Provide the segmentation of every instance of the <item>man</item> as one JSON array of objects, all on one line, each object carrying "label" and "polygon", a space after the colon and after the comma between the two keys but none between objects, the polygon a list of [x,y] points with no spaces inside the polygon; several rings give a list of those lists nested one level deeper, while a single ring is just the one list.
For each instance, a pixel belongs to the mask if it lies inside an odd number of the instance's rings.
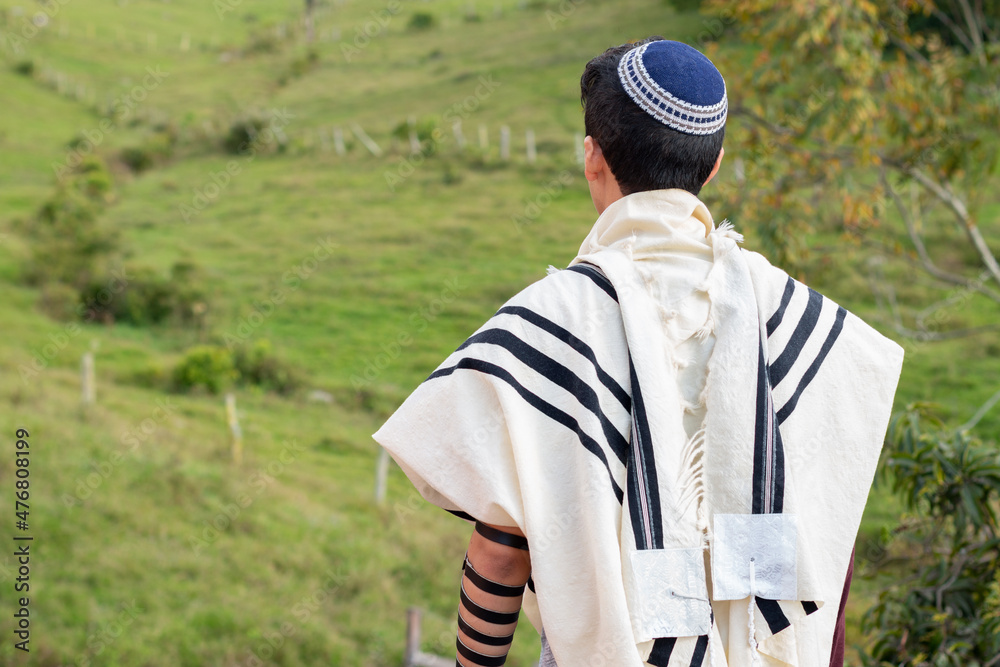
[{"label": "man", "polygon": [[843,309],[736,244],[743,239],[726,223],[717,226],[697,195],[719,170],[728,104],[723,77],[706,57],[685,44],[654,38],[610,49],[587,64],[580,84],[586,125],[585,172],[599,218],[568,269],[554,272],[518,294],[440,366],[376,434],[427,500],[475,523],[460,589],[457,649],[458,665],[503,665],[521,607],[543,635],[543,664],[563,667],[665,665],[825,667],[843,662],[842,617],[854,541],[883,438],[902,361],[902,350]]}]

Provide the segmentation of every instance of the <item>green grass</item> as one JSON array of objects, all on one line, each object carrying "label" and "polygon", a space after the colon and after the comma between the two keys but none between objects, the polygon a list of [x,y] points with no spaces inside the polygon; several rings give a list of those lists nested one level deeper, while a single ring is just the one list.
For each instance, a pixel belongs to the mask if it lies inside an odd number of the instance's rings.
[{"label": "green grass", "polygon": [[[572,257],[596,216],[573,154],[573,133],[583,131],[576,84],[585,61],[611,44],[657,32],[680,40],[701,30],[702,18],[646,1],[572,3],[473,2],[481,21],[466,21],[466,0],[409,3],[348,63],[342,50],[385,4],[352,2],[325,4],[317,16],[317,67],[298,77],[288,74],[307,49],[291,38],[270,52],[248,51],[258,35],[295,34],[298,3],[246,2],[220,18],[211,3],[175,0],[164,3],[67,3],[21,55],[8,54],[0,69],[0,280],[3,284],[0,351],[0,433],[32,432],[32,665],[78,664],[84,655],[98,665],[245,665],[267,635],[279,646],[269,660],[280,665],[399,665],[408,605],[425,608],[424,649],[447,655],[451,649],[459,567],[469,531],[462,523],[421,502],[399,469],[392,469],[386,506],[371,503],[376,451],[370,435],[401,399],[511,295]],[[116,199],[101,220],[121,232],[124,251],[113,263],[151,266],[165,272],[179,259],[199,264],[211,305],[204,329],[85,325],[78,330],[41,314],[38,291],[21,286],[18,272],[32,249],[23,224],[53,190],[54,164],[65,160],[71,138],[99,127],[98,106],[131,93],[151,66],[170,73],[97,148],[104,156],[137,143],[161,120],[176,124],[182,141],[173,160],[139,176],[116,172]],[[246,390],[237,394],[247,454],[241,467],[230,463],[224,409],[218,396],[173,396],[134,384],[138,370],[171,367],[187,347],[240,334],[271,340],[281,355],[308,372],[309,386],[333,393],[333,406]],[[993,390],[1000,364],[996,335],[909,349],[897,403],[935,397],[953,420],[965,420]],[[234,117],[252,109],[288,109],[288,151],[245,159],[223,155],[211,144]],[[816,286],[872,321],[879,317],[861,271],[863,253],[840,246],[811,272]],[[406,146],[393,148],[389,134],[410,115],[443,123],[441,150],[391,190],[385,174],[405,174]],[[320,150],[319,133],[358,122],[388,153],[376,159],[355,143],[346,157]],[[99,404],[87,415],[80,413],[77,374],[81,353],[96,347]],[[180,211],[234,158],[241,169],[205,210],[186,223]],[[887,492],[876,490],[861,532],[871,538],[900,515],[899,505]],[[10,643],[9,569],[3,569],[2,663],[24,663]],[[509,664],[523,667],[537,658],[537,637],[524,620]],[[558,192],[528,229],[518,229],[512,218],[555,182]],[[465,104],[469,153],[459,156],[444,115]],[[877,584],[859,578],[850,610],[855,620],[877,591]],[[975,324],[994,317],[988,306],[973,299],[952,315]],[[515,161],[501,165],[496,144],[501,124],[512,127]],[[530,127],[538,137],[539,163],[523,164],[523,136]],[[425,32],[406,29],[411,13],[433,12],[438,25]],[[65,502],[93,472],[101,481],[84,500]],[[0,0],[1,30],[20,27],[9,0]],[[479,158],[475,145],[479,124],[489,128],[490,155]],[[110,637],[132,599],[139,610],[118,638]],[[245,325],[277,293],[281,300],[257,327]],[[930,291],[916,279],[901,297],[915,304]],[[26,57],[35,61],[35,79],[16,74],[10,66]],[[0,487],[10,488],[12,455],[0,460]],[[312,269],[308,261],[320,241],[333,250]],[[84,86],[82,100],[53,88],[60,72],[67,90]],[[983,420],[983,432],[995,438],[1000,426],[994,416]],[[753,222],[729,215],[753,242]],[[175,408],[165,418],[156,406],[167,398]],[[484,94],[480,77],[500,84]],[[45,370],[26,373],[35,357]]]}]

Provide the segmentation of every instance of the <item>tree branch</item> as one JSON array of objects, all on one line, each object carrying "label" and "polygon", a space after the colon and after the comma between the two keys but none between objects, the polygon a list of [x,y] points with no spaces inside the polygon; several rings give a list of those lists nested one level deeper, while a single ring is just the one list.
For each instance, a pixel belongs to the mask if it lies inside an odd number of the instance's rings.
[{"label": "tree branch", "polygon": [[907,173],[949,207],[955,214],[966,230],[967,235],[996,282],[1000,285],[1000,266],[982,236],[977,225],[973,222],[963,201],[949,190],[921,171],[912,168],[905,171]]},{"label": "tree branch", "polygon": [[975,47],[971,40],[954,21],[945,13],[939,9],[935,8],[932,14],[944,23],[967,49],[971,53],[975,53]]},{"label": "tree branch", "polygon": [[903,322],[895,292],[891,284],[886,281],[878,268],[872,262],[869,278],[871,289],[879,309],[884,311],[888,305],[890,320],[889,324],[900,337],[923,342],[936,342],[973,336],[977,334],[1000,329],[1000,323],[968,328],[943,331],[918,330],[907,327]]},{"label": "tree branch", "polygon": [[889,35],[890,42],[902,50],[913,59],[927,66],[931,66],[931,62],[922,54],[904,40],[894,35]]},{"label": "tree branch", "polygon": [[986,56],[982,39],[982,31],[977,21],[972,9],[967,0],[956,0],[961,8],[969,29],[969,33],[972,39],[975,48],[974,52],[978,59],[981,66],[986,67],[988,63]]},{"label": "tree branch", "polygon": [[960,426],[958,430],[970,430],[975,427],[978,423],[1000,400],[1000,390],[998,390],[979,408],[970,420]]},{"label": "tree branch", "polygon": [[880,174],[883,184],[893,201],[900,215],[917,252],[921,264],[925,271],[934,277],[948,283],[961,286],[978,292],[1000,304],[1000,293],[985,287],[981,281],[970,280],[960,275],[945,271],[934,264],[916,227],[910,211],[891,185],[883,169]]}]

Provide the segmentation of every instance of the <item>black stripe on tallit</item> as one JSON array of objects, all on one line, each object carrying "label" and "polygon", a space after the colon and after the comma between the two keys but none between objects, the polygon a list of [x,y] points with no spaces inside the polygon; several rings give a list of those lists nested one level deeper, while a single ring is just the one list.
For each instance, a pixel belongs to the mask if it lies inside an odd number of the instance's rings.
[{"label": "black stripe on tallit", "polygon": [[838,307],[835,321],[817,356],[808,368],[799,383],[793,395],[777,413],[777,419],[779,424],[783,423],[793,412],[802,393],[816,375],[833,346],[842,331],[847,312],[843,307]]},{"label": "black stripe on tallit", "polygon": [[809,293],[807,304],[804,312],[784,349],[774,362],[770,364],[769,370],[771,386],[776,387],[791,369],[816,326],[822,310],[823,298],[820,294],[808,287]]},{"label": "black stripe on tallit", "polygon": [[[640,513],[640,520],[649,524],[652,542],[648,544],[645,538],[645,529],[635,534],[637,549],[664,549],[662,509],[659,494],[659,488],[652,439],[645,405],[635,369],[630,355],[629,364],[632,389],[634,432],[638,438],[639,461],[632,461],[632,447],[629,452],[627,484],[630,496],[630,512],[634,531],[636,527],[636,514],[641,511],[641,504],[631,504],[633,500],[638,503],[641,482],[646,496],[649,515],[644,518]],[[639,479],[638,470],[642,471],[642,483]]]},{"label": "black stripe on tallit", "polygon": [[709,639],[708,635],[703,635],[698,637],[689,667],[700,667],[703,665],[706,655],[709,643]]},{"label": "black stripe on tallit", "polygon": [[509,385],[530,405],[546,416],[576,433],[582,445],[599,459],[606,469],[613,490],[619,503],[624,501],[624,493],[615,480],[606,456],[599,443],[587,434],[573,417],[542,399],[522,386],[508,371],[493,363],[471,358],[463,358],[453,366],[435,371],[427,380],[449,375],[460,369],[471,370],[496,377]]},{"label": "black stripe on tallit", "polygon": [[626,463],[628,452],[628,442],[603,411],[598,395],[589,384],[568,368],[536,349],[505,329],[494,328],[486,330],[472,336],[458,348],[459,351],[475,344],[489,344],[504,348],[531,369],[564,389],[576,398],[578,402],[594,415],[599,420],[606,440],[609,446],[622,463]]},{"label": "black stripe on tallit", "polygon": [[762,598],[758,596],[754,598],[757,606],[767,623],[772,635],[780,632],[791,625],[777,601]]},{"label": "black stripe on tallit", "polygon": [[646,662],[657,667],[669,667],[670,658],[676,644],[677,638],[673,637],[667,638],[659,638],[655,639],[651,652]]},{"label": "black stripe on tallit", "polygon": [[770,390],[767,374],[767,367],[762,344],[759,344],[756,396],[752,482],[752,514],[759,514],[768,513],[764,501],[765,495],[764,491],[766,480],[766,468],[768,463],[766,459],[766,446],[768,407],[767,394]]},{"label": "black stripe on tallit", "polygon": [[631,410],[631,398],[625,389],[601,367],[592,348],[579,338],[561,326],[527,308],[516,306],[505,306],[498,311],[496,315],[508,314],[517,316],[545,331],[562,341],[591,362],[601,383],[616,397],[626,410]]},{"label": "black stripe on tallit", "polygon": [[617,302],[618,298],[616,291],[611,283],[603,273],[598,268],[586,263],[580,263],[567,268],[566,270],[584,275],[590,279],[601,289]]},{"label": "black stripe on tallit", "polygon": [[793,278],[788,277],[778,309],[771,316],[766,325],[766,333],[769,338],[781,322],[795,289],[795,282]]},{"label": "black stripe on tallit", "polygon": [[815,612],[819,609],[818,605],[812,601],[802,601],[802,606],[806,614],[809,615]]},{"label": "black stripe on tallit", "polygon": [[467,513],[459,510],[445,510],[448,512],[462,519],[472,522],[476,522],[476,519]]},{"label": "black stripe on tallit", "polygon": [[785,461],[783,447],[783,443],[777,421],[775,417],[774,422],[774,443],[771,480],[772,484],[771,493],[771,505],[769,509],[769,513],[783,513],[783,507],[784,488],[785,478]]}]

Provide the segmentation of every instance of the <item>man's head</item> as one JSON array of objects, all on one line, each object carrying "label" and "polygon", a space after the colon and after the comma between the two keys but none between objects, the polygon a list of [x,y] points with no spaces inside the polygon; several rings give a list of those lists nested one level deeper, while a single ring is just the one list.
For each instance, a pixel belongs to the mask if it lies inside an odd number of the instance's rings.
[{"label": "man's head", "polygon": [[[721,156],[727,105],[722,77],[708,59],[687,45],[652,37],[638,42],[612,47],[588,63],[581,79],[581,99],[584,107],[586,132],[589,137],[587,154],[605,160],[622,195],[656,189],[679,188],[697,195],[716,170]],[[588,164],[588,179],[593,181]],[[619,67],[627,53],[626,63]],[[595,204],[602,208],[595,195]]]}]

